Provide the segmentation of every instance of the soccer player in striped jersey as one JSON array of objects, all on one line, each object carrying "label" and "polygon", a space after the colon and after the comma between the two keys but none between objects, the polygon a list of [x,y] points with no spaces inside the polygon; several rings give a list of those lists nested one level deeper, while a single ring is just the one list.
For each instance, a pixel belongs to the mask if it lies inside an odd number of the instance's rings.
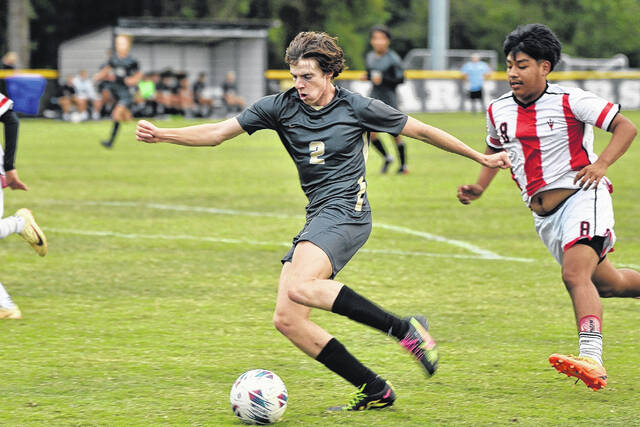
[{"label": "soccer player in striped jersey", "polygon": [[[537,234],[562,268],[562,278],[572,300],[579,338],[579,356],[552,354],[548,360],[558,371],[580,379],[590,388],[597,390],[607,385],[607,376],[602,359],[602,305],[599,297],[640,297],[640,273],[630,269],[616,269],[607,257],[615,244],[614,221],[611,197],[612,185],[605,175],[608,169],[628,148],[637,134],[636,127],[619,112],[620,107],[586,91],[547,83],[547,76],[560,59],[561,45],[554,33],[542,24],[529,24],[518,28],[508,35],[504,43],[508,79],[512,91],[492,102],[487,111],[487,154],[506,150],[512,163],[511,173],[521,191],[523,201],[531,209]],[[476,184],[459,186],[458,198],[464,205],[481,196],[495,175],[495,170],[482,168]],[[593,125],[612,133],[609,143],[598,157],[593,150]]]},{"label": "soccer player in striped jersey", "polygon": [[400,318],[386,311],[334,278],[366,241],[371,231],[371,213],[367,197],[366,164],[370,132],[385,132],[394,135],[402,134],[434,145],[440,148],[472,159],[488,167],[510,167],[506,153],[486,155],[477,152],[447,133],[414,119],[378,100],[365,97],[334,85],[333,80],[344,68],[343,52],[334,39],[325,33],[303,32],[296,36],[287,49],[285,59],[289,65],[294,87],[282,93],[265,97],[257,101],[236,117],[217,123],[170,129],[162,129],[145,120],[138,122],[136,134],[138,140],[150,143],[164,142],[192,146],[214,146],[246,132],[251,134],[262,129],[276,129],[283,145],[296,165],[301,185],[308,199],[306,224],[298,235],[294,237],[290,251],[283,257],[274,318],[274,326],[302,351],[357,387],[354,398],[347,404],[331,408],[342,410],[377,409],[393,405],[395,394],[388,382],[361,363],[335,338],[308,318],[312,307],[339,314],[379,330],[395,338],[416,360],[429,376],[436,372],[438,353],[435,342],[427,331],[429,325],[423,316]]},{"label": "soccer player in striped jersey", "polygon": [[[13,101],[0,92],[0,121],[4,126],[4,152],[0,147],[0,180],[2,184],[0,188],[0,240],[14,233],[18,234],[26,240],[40,256],[46,255],[47,249],[46,238],[36,223],[30,211],[24,208],[20,209],[12,216],[2,218],[4,209],[3,188],[8,187],[14,190],[25,190],[29,189],[19,178],[14,163],[17,146],[17,139],[19,124],[19,120],[12,108]],[[20,309],[13,301],[0,282],[0,319],[20,319],[22,315]]]}]

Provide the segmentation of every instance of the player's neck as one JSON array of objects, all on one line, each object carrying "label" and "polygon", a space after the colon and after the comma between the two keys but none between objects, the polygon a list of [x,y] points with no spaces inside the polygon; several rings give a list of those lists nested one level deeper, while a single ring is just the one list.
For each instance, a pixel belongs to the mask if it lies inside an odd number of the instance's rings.
[{"label": "player's neck", "polygon": [[329,84],[327,88],[323,94],[318,100],[312,107],[317,108],[315,107],[321,108],[325,106],[330,103],[333,99],[335,95],[336,90],[334,85],[333,84]]},{"label": "player's neck", "polygon": [[540,98],[546,90],[548,85],[546,81],[543,85],[528,93],[520,95],[516,95],[516,98],[521,104],[528,105],[534,102]]}]

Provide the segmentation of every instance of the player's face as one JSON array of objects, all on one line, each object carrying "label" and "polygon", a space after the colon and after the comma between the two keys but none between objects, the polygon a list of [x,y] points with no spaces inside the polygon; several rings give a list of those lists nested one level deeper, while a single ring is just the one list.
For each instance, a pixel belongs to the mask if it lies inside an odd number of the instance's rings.
[{"label": "player's face", "polygon": [[130,48],[130,43],[128,37],[118,36],[115,40],[115,46],[116,52],[119,57],[125,57],[128,55]]},{"label": "player's face", "polygon": [[323,73],[315,59],[303,58],[295,64],[290,64],[290,70],[296,90],[297,90],[301,100],[305,103],[312,106],[323,106],[329,103],[333,97],[334,93],[334,88],[331,82],[331,74],[327,74]]},{"label": "player's face", "polygon": [[510,53],[507,57],[506,61],[507,75],[508,81],[516,98],[523,103],[528,103],[537,99],[544,91],[546,87],[546,79],[547,75],[550,71],[550,62],[545,60],[536,61],[535,59],[523,52],[517,52],[515,55]]},{"label": "player's face", "polygon": [[384,32],[380,31],[374,31],[371,36],[370,43],[376,53],[380,54],[385,53],[388,49],[390,43],[389,39]]}]

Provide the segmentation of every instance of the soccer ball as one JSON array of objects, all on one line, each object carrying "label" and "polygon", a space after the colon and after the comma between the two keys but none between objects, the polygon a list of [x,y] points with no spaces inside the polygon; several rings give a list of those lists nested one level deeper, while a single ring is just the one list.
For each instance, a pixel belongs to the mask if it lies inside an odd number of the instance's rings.
[{"label": "soccer ball", "polygon": [[270,371],[262,369],[255,369],[246,372],[239,376],[232,387],[230,393],[230,401],[232,409],[236,416],[246,424],[257,424],[261,425],[273,423],[280,419],[286,410],[288,395],[286,388],[282,380],[274,373]]}]

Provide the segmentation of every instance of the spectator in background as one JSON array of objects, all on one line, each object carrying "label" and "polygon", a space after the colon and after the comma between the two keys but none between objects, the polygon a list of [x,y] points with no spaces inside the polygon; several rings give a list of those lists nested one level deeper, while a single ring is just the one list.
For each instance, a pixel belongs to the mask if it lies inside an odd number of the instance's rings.
[{"label": "spectator in background", "polygon": [[[373,51],[368,52],[365,59],[367,73],[366,78],[372,82],[373,86],[369,97],[377,99],[398,110],[396,91],[396,87],[404,81],[404,71],[401,59],[397,53],[389,48],[391,37],[391,31],[385,26],[379,25],[373,27],[370,32],[370,41]],[[371,143],[384,158],[384,163],[381,172],[385,174],[394,158],[385,149],[377,134],[372,131],[371,136]],[[407,174],[406,148],[401,136],[397,134],[394,138],[401,164],[397,172],[399,174]]]},{"label": "spectator in background", "polygon": [[111,56],[107,64],[94,76],[94,80],[100,80],[107,79],[112,80],[111,91],[114,97],[116,104],[112,112],[113,125],[111,134],[109,139],[100,142],[106,148],[112,147],[121,122],[130,120],[132,116],[131,110],[133,103],[133,95],[131,88],[137,87],[138,82],[142,76],[142,72],[139,69],[138,61],[130,55],[132,41],[130,36],[121,34],[115,37],[115,54]]},{"label": "spectator in background", "polygon": [[91,119],[98,120],[101,116],[102,100],[96,91],[93,81],[89,78],[86,70],[81,70],[78,75],[72,78],[72,84],[75,91],[75,97],[74,101],[76,105],[81,120],[86,120],[89,118],[88,107],[91,102]]},{"label": "spectator in background", "polygon": [[[3,56],[0,62],[0,70],[12,70],[16,68],[17,64],[18,57],[16,53],[12,51],[9,51]],[[0,92],[7,93],[6,88],[6,84],[4,78],[0,76]]]},{"label": "spectator in background", "polygon": [[462,73],[469,86],[469,92],[468,92],[471,104],[471,112],[476,113],[475,105],[478,101],[480,103],[478,111],[483,112],[485,109],[482,90],[485,77],[492,72],[491,71],[490,67],[484,62],[480,60],[479,54],[475,53],[471,55],[471,60],[464,64],[461,70]]},{"label": "spectator in background", "polygon": [[238,94],[236,79],[236,75],[234,71],[228,71],[226,74],[225,80],[222,85],[223,93],[223,99],[228,111],[233,112],[235,111],[240,112],[244,108],[245,102],[243,98]]},{"label": "spectator in background", "polygon": [[194,107],[196,111],[196,116],[201,117],[208,117],[212,114],[213,108],[213,99],[205,96],[206,82],[206,76],[204,72],[198,74],[198,78],[193,85],[192,88]]},{"label": "spectator in background", "polygon": [[193,95],[189,86],[188,75],[186,72],[181,72],[176,75],[177,83],[176,87],[177,89],[177,94],[179,114],[190,117],[193,115]]},{"label": "spectator in background", "polygon": [[173,72],[170,70],[164,70],[160,75],[160,80],[156,87],[156,101],[158,105],[158,114],[167,114],[171,113],[175,110],[176,102],[173,89],[175,85]]},{"label": "spectator in background", "polygon": [[57,97],[57,102],[60,107],[62,111],[62,119],[65,121],[71,121],[71,115],[76,96],[76,91],[74,87],[73,82],[74,77],[70,74],[58,88]]},{"label": "spectator in background", "polygon": [[157,110],[156,95],[156,87],[157,73],[149,72],[144,74],[138,85],[138,90],[136,94],[136,102],[138,115],[144,117],[151,117],[155,115]]}]

